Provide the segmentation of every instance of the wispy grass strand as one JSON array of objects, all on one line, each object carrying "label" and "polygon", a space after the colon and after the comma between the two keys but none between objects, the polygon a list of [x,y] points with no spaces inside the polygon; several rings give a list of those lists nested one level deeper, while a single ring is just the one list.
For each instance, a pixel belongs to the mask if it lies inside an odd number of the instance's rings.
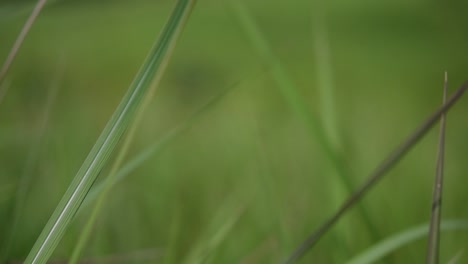
[{"label": "wispy grass strand", "polygon": [[[24,40],[46,2],[46,0],[38,0],[33,10],[25,23],[22,28],[5,60],[0,70],[0,84],[2,83],[13,61],[17,54],[19,49],[24,41]],[[0,91],[0,94],[4,94],[4,92]]]}]

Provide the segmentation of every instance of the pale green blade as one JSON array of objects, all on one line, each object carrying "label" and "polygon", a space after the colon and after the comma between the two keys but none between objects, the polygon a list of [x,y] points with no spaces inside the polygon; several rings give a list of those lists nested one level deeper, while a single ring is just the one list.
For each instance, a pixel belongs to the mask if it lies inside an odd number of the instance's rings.
[{"label": "pale green blade", "polygon": [[[394,251],[401,247],[413,242],[418,239],[424,238],[428,234],[429,224],[424,224],[424,225],[412,228],[404,231],[388,238],[373,246],[357,256],[348,261],[347,264],[361,264],[374,263]],[[468,231],[468,220],[448,220],[442,222],[441,227],[441,231],[461,230]]]},{"label": "pale green blade", "polygon": [[95,180],[107,161],[122,135],[134,117],[136,111],[142,100],[151,86],[156,84],[163,74],[164,69],[168,62],[169,56],[196,0],[179,0],[176,5],[156,44],[125,95],[106,126],[57,207],[31,250],[25,262],[26,263],[45,263],[53,252],[64,233],[66,229]]}]

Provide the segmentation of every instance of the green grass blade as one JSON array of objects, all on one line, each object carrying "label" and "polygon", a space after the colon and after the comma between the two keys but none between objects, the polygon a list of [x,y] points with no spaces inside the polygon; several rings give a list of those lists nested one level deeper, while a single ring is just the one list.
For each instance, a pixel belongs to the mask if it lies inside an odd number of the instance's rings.
[{"label": "green grass blade", "polygon": [[464,251],[465,250],[461,250],[457,252],[447,263],[448,264],[455,264],[460,263],[460,259],[463,257]]},{"label": "green grass blade", "polygon": [[[5,61],[0,70],[0,84],[2,83],[13,61],[16,56],[19,49],[24,41],[25,38],[36,19],[46,2],[46,0],[38,0],[34,8],[29,17],[23,26],[10,51]],[[5,93],[0,90],[0,94]]]},{"label": "green grass blade", "polygon": [[179,0],[176,5],[156,44],[125,95],[95,144],[57,207],[30,252],[25,263],[45,263],[52,253],[78,209],[99,173],[102,169],[128,126],[133,119],[137,110],[150,87],[159,81],[168,62],[170,53],[179,35],[191,9],[195,1],[185,0]]},{"label": "green grass blade", "polygon": [[[72,253],[69,263],[74,264],[78,262],[80,255],[89,239],[93,226],[110,190],[115,183],[123,177],[118,171],[130,144],[132,142],[133,136],[140,120],[145,107],[150,101],[145,98],[143,104],[138,113],[134,123],[133,123],[117,158],[112,167],[108,177],[106,179],[99,187],[98,199],[93,208],[90,216],[83,229]],[[133,165],[134,167],[139,165],[164,146],[190,126],[200,114],[204,112],[220,100],[227,91],[226,90],[213,98],[182,125],[170,133],[159,142],[151,146],[149,151],[147,150],[142,152],[142,159],[137,154],[137,164]],[[124,171],[129,171],[123,167]]]},{"label": "green grass blade", "polygon": [[[323,57],[319,62],[330,66],[317,74],[326,74],[325,78],[320,78],[321,92],[324,98],[320,101],[327,101],[326,106],[326,110],[324,118],[331,118],[334,120],[328,121],[323,127],[321,123],[310,110],[304,100],[298,92],[298,88],[288,74],[277,57],[273,53],[266,39],[248,11],[240,1],[231,1],[233,9],[239,23],[256,50],[269,67],[270,73],[286,102],[298,118],[303,121],[310,134],[316,141],[327,159],[330,161],[340,183],[346,189],[346,194],[352,193],[353,187],[351,174],[347,164],[340,152],[338,135],[333,103],[334,99],[332,90],[332,78],[330,60],[328,57]],[[370,216],[362,206],[358,204],[358,209],[365,225],[371,234],[377,233],[376,229],[373,225]],[[323,52],[323,43],[318,43],[316,48],[316,52]],[[327,130],[327,125],[330,130]],[[335,135],[330,136],[326,134]]]},{"label": "green grass blade", "polygon": [[447,101],[447,103],[441,106],[435,111],[412,133],[398,146],[372,171],[365,181],[338,209],[335,213],[331,216],[299,245],[293,253],[288,257],[284,263],[294,263],[306,254],[308,250],[314,246],[326,232],[330,230],[339,219],[366,193],[391,169],[406,155],[409,151],[436,123],[442,114],[449,110],[461,97],[468,87],[468,80],[455,91]]},{"label": "green grass blade", "polygon": [[[446,116],[445,113],[440,116],[440,128],[439,143],[436,166],[436,174],[434,182],[433,191],[431,211],[431,217],[427,252],[426,259],[426,263],[435,264],[439,263],[439,231],[440,227],[441,205],[442,196],[444,163],[445,139]],[[443,91],[443,105],[446,101],[447,91],[447,72],[445,72],[444,86]]]},{"label": "green grass blade", "polygon": [[[80,233],[80,237],[72,253],[69,263],[72,264],[77,262],[80,254],[89,238],[90,232],[98,212],[103,203],[103,198],[110,189],[113,186],[123,179],[149,159],[161,151],[166,146],[190,127],[199,117],[222,99],[235,85],[233,85],[212,98],[182,124],[169,132],[159,140],[152,144],[134,157],[134,158],[122,167],[119,171],[114,171],[120,166],[114,166],[105,182],[101,183],[93,188],[87,196],[80,209],[86,208],[94,199],[98,198],[90,217],[82,232]],[[136,121],[131,127],[136,127]],[[119,154],[124,152],[121,151]]]},{"label": "green grass blade", "polygon": [[320,98],[320,107],[323,126],[330,143],[336,151],[341,150],[341,139],[339,134],[339,130],[337,118],[335,100],[336,102],[335,94],[334,79],[331,49],[326,28],[325,15],[324,17],[325,10],[321,7],[323,3],[315,3],[312,16],[313,20],[313,52],[316,59],[315,62],[317,85]]},{"label": "green grass blade", "polygon": [[[397,234],[390,237],[376,244],[362,253],[354,257],[346,263],[348,264],[362,264],[375,263],[394,251],[416,240],[424,238],[428,234],[429,224],[425,224],[420,226],[409,229]],[[447,220],[442,222],[441,226],[441,230],[446,231],[468,231],[468,221],[463,219],[459,220]]]},{"label": "green grass blade", "polygon": [[[148,91],[140,106],[134,119],[123,141],[123,143],[112,165],[108,176],[104,182],[104,187],[97,200],[91,212],[90,216],[87,220],[84,227],[81,232],[77,243],[75,246],[70,259],[69,264],[75,264],[77,263],[82,252],[90,237],[92,229],[97,218],[105,203],[105,201],[113,185],[113,180],[116,176],[118,171],[121,166],[135,137],[135,134],[146,109],[150,103],[156,89],[157,85],[153,84]],[[183,23],[181,23],[179,27],[183,28]],[[185,14],[189,17],[189,11]]]},{"label": "green grass blade", "polygon": [[310,131],[318,140],[322,147],[329,156],[335,156],[335,155],[329,143],[325,133],[321,127],[319,120],[315,118],[308,108],[301,96],[297,91],[298,90],[278,59],[274,55],[260,30],[255,23],[248,11],[240,1],[231,1],[234,12],[240,24],[262,59],[266,62],[264,63],[269,66],[270,73],[275,82],[276,82],[279,89],[289,106],[293,109],[294,113],[303,121]]}]

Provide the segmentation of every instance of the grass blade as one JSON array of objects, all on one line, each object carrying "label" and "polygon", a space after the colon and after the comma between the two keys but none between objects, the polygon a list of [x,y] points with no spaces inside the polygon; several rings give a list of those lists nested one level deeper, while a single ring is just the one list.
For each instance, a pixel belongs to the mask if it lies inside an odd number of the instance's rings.
[{"label": "grass blade", "polygon": [[164,70],[169,60],[169,56],[175,44],[194,2],[189,0],[179,0],[176,5],[156,44],[125,95],[106,126],[66,192],[31,250],[25,262],[26,263],[45,263],[53,252],[58,243],[81,204],[96,178],[106,163],[115,147],[131,121],[132,121],[138,108],[152,85],[156,85],[161,78]]},{"label": "grass blade", "polygon": [[[139,154],[121,169],[117,171],[120,167],[120,164],[126,151],[124,148],[119,152],[119,156],[114,164],[108,177],[104,182],[92,189],[92,191],[86,200],[86,205],[88,205],[90,201],[97,197],[97,201],[87,222],[72,253],[69,264],[77,263],[78,259],[88,240],[93,226],[104,202],[104,200],[110,190],[117,182],[122,180],[127,175],[128,175],[145,161],[161,150],[173,140],[191,126],[201,114],[205,112],[216,103],[220,101],[225,94],[233,87],[230,87],[211,99],[190,117],[186,122],[172,130],[160,140],[150,146]],[[124,147],[129,145],[132,133],[128,133],[124,146]],[[134,131],[140,118],[137,117],[133,124],[130,132]],[[144,101],[149,103],[149,100]]]},{"label": "grass blade", "polygon": [[[426,263],[431,264],[435,264],[439,263],[439,231],[440,227],[441,205],[442,196],[443,180],[444,160],[445,138],[446,116],[444,112],[440,118],[440,128],[439,143],[436,168],[436,174],[434,182],[432,201],[431,212],[431,217],[427,252]],[[444,84],[443,93],[443,104],[445,104],[446,100],[448,82],[447,79],[447,72],[445,72]]]},{"label": "grass blade", "polygon": [[345,212],[349,209],[375,184],[396,164],[400,161],[403,157],[435,124],[439,120],[440,116],[451,108],[464,93],[468,87],[468,80],[452,94],[445,104],[440,107],[434,112],[402,143],[383,160],[372,173],[368,176],[366,181],[344,202],[334,214],[330,217],[303,242],[295,250],[287,259],[284,263],[293,263],[300,259],[307,251],[315,245],[318,241],[341,217]]},{"label": "grass blade", "polygon": [[[122,164],[134,139],[136,131],[141,121],[147,107],[150,103],[156,89],[156,85],[151,85],[151,86],[142,102],[132,123],[123,141],[123,143],[112,165],[108,176],[104,182],[104,186],[91,212],[90,216],[86,222],[72,253],[69,263],[73,264],[77,263],[82,252],[89,239],[92,229],[97,218],[104,205],[106,199],[113,185],[113,180]],[[180,28],[184,27],[184,23],[180,23]],[[186,17],[191,13],[187,12]]]},{"label": "grass blade", "polygon": [[459,262],[462,257],[464,253],[464,250],[461,250],[451,258],[447,263],[448,264],[455,264],[459,263]]},{"label": "grass blade", "polygon": [[[420,226],[409,229],[397,234],[390,237],[373,246],[357,256],[354,257],[345,264],[361,264],[376,263],[387,255],[401,247],[414,241],[421,238],[426,237],[429,224],[424,225]],[[441,226],[441,230],[448,231],[452,231],[456,230],[463,231],[468,231],[468,220],[447,220],[442,222]]]},{"label": "grass blade", "polygon": [[246,8],[238,1],[231,1],[234,12],[240,24],[257,51],[261,57],[269,67],[270,73],[287,103],[298,117],[303,120],[312,135],[316,138],[322,149],[334,164],[336,168],[343,168],[341,162],[334,151],[327,137],[325,132],[322,128],[319,121],[310,111],[301,96],[297,91],[298,90],[278,59],[274,55],[260,30],[255,23]]},{"label": "grass blade", "polygon": [[[36,19],[46,2],[46,0],[38,0],[34,8],[29,17],[23,26],[10,51],[5,61],[0,70],[0,84],[2,83],[13,61],[16,56],[19,49],[24,41],[25,38]],[[0,94],[4,94],[3,93],[0,89]]]},{"label": "grass blade", "polygon": [[[271,74],[286,102],[293,111],[296,116],[303,121],[310,134],[318,143],[325,156],[331,163],[333,168],[337,174],[339,181],[346,190],[347,194],[352,193],[353,187],[352,178],[339,148],[339,141],[335,117],[333,101],[331,65],[328,57],[320,56],[319,64],[326,62],[327,68],[318,74],[325,74],[326,78],[319,78],[321,88],[320,92],[326,104],[325,114],[333,119],[331,122],[327,122],[324,129],[317,117],[311,112],[306,103],[298,92],[298,89],[284,68],[279,60],[273,53],[267,41],[247,10],[240,1],[231,1],[234,12],[240,24],[255,48],[259,54],[268,66]],[[359,205],[358,207],[361,216],[371,235],[375,235],[377,230],[373,225],[369,215],[363,207]],[[323,47],[327,43],[316,43],[316,52],[323,52]],[[316,34],[321,34],[321,31]]]},{"label": "grass blade", "polygon": [[313,21],[312,25],[313,29],[313,52],[315,59],[316,70],[317,86],[320,97],[320,111],[322,114],[322,120],[323,126],[329,141],[335,150],[341,150],[341,139],[339,133],[339,128],[337,120],[336,107],[335,103],[336,99],[334,90],[335,90],[331,48],[326,28],[325,17],[325,8],[322,7],[323,3],[319,2],[314,5],[312,17]]}]

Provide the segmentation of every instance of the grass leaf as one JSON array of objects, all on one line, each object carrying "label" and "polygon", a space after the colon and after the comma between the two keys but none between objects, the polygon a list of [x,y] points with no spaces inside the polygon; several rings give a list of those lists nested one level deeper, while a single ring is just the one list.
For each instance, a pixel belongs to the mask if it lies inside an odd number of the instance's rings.
[{"label": "grass leaf", "polygon": [[[420,226],[408,229],[402,232],[389,237],[378,243],[366,250],[362,253],[354,257],[346,263],[349,264],[361,264],[374,263],[380,260],[387,255],[391,253],[399,248],[404,246],[418,239],[425,237],[429,228],[429,224],[425,224]],[[447,220],[442,222],[441,229],[445,231],[468,231],[468,221],[463,219],[461,220]]]},{"label": "grass leaf", "polygon": [[176,5],[156,44],[125,95],[106,126],[66,192],[31,250],[25,262],[26,263],[45,263],[53,252],[58,243],[72,219],[98,175],[103,168],[126,129],[134,118],[137,110],[152,85],[156,85],[161,78],[177,39],[186,21],[195,1],[187,0],[179,0]]}]

